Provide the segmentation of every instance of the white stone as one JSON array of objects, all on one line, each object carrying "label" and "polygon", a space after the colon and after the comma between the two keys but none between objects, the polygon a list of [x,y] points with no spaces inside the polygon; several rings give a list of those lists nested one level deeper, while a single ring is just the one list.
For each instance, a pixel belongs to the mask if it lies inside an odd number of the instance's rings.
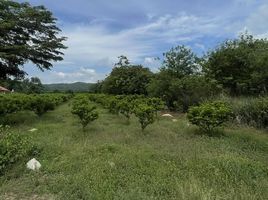
[{"label": "white stone", "polygon": [[174,117],[170,114],[163,114],[162,117]]},{"label": "white stone", "polygon": [[39,161],[38,161],[34,158],[32,159],[29,161],[28,161],[26,165],[27,165],[27,168],[35,171],[40,169],[41,165]]},{"label": "white stone", "polygon": [[38,130],[39,129],[33,128],[28,131],[30,132],[34,132]]},{"label": "white stone", "polygon": [[179,120],[175,119],[172,119],[173,122],[177,122]]}]

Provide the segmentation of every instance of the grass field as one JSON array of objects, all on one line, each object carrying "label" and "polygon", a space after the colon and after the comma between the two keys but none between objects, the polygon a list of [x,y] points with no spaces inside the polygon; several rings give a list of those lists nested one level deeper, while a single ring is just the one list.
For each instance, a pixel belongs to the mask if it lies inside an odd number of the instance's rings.
[{"label": "grass field", "polygon": [[[41,150],[40,154],[36,157],[42,165],[40,172],[33,172],[26,169],[25,164],[28,160],[24,160],[14,165],[4,176],[0,176],[0,199],[65,199],[69,200],[86,199],[168,199],[194,199],[198,200],[213,199],[267,199],[268,195],[268,134],[263,131],[244,127],[234,127],[225,129],[225,134],[217,137],[210,137],[199,134],[195,127],[187,125],[187,121],[184,115],[176,116],[177,122],[164,118],[150,126],[149,125],[143,134],[137,121],[133,116],[129,125],[123,117],[109,114],[106,110],[99,108],[100,118],[89,125],[84,133],[77,119],[71,114],[69,104],[64,104],[52,112],[46,114],[40,118],[36,117],[33,113],[22,113],[10,117],[17,121],[16,126],[12,127],[12,131],[16,131],[32,136],[34,142]],[[37,132],[28,132],[32,128],[38,128]]]}]

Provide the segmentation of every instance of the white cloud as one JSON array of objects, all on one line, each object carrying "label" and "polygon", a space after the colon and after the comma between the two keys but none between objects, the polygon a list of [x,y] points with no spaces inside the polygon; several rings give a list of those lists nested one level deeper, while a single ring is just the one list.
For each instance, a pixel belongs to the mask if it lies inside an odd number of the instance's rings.
[{"label": "white cloud", "polygon": [[257,11],[251,14],[246,21],[245,28],[246,28],[252,33],[258,37],[258,36],[267,37],[268,33],[268,11],[267,13],[268,8],[268,4],[263,4],[265,5],[261,5],[257,10]]},{"label": "white cloud", "polygon": [[109,32],[107,28],[101,24],[97,25],[73,24],[69,25],[64,31],[69,39],[65,44],[69,47],[66,51],[65,60],[68,62],[73,62],[76,64],[96,66],[112,66],[116,62],[119,55],[126,55],[133,63],[141,63],[146,56],[149,57],[159,55],[159,45],[164,45],[173,46],[182,43],[189,42],[206,35],[220,36],[222,33],[221,27],[224,26],[224,22],[216,18],[200,17],[183,13],[174,16],[172,15],[167,15],[151,18],[147,23],[134,28],[123,30],[116,32]]},{"label": "white cloud", "polygon": [[94,69],[81,67],[77,70],[72,72],[64,72],[60,71],[60,72],[55,71],[51,71],[47,72],[49,74],[44,76],[41,75],[41,78],[42,82],[47,83],[65,83],[82,82],[87,82],[92,83],[97,82],[97,80],[105,78],[103,74],[96,73],[96,72]]},{"label": "white cloud", "polygon": [[203,51],[207,50],[206,49],[205,45],[204,44],[196,43],[195,42],[194,46],[199,49]]},{"label": "white cloud", "polygon": [[[192,43],[196,47],[204,50],[205,47],[202,45],[200,40],[204,37],[226,37],[226,35],[231,34],[239,30],[239,27],[234,28],[230,28],[232,23],[226,19],[208,16],[199,16],[185,13],[181,13],[176,15],[172,15],[168,14],[160,16],[154,15],[148,15],[147,22],[139,26],[111,32],[109,28],[101,22],[88,24],[65,24],[63,28],[64,35],[68,37],[66,44],[69,48],[65,51],[64,62],[55,64],[54,69],[60,68],[60,70],[50,72],[49,76],[45,75],[41,75],[42,82],[71,82],[78,81],[95,82],[100,79],[104,78],[104,74],[109,74],[107,70],[104,72],[103,68],[112,67],[117,60],[117,56],[126,55],[132,64],[142,64],[147,67],[150,67],[152,71],[156,71],[160,65],[159,61],[152,59],[161,53],[162,48],[164,53],[170,47],[180,44],[187,44]],[[70,73],[68,67],[77,68]],[[81,66],[92,66],[91,69],[87,68],[81,68]]]},{"label": "white cloud", "polygon": [[161,62],[158,58],[154,57],[145,57],[143,62],[142,65],[151,69],[151,71],[155,72],[159,71],[159,67],[161,66]]}]

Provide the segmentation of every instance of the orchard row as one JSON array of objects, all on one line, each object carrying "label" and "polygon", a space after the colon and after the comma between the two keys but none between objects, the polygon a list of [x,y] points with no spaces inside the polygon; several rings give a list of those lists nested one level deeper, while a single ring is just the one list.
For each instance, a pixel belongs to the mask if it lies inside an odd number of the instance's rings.
[{"label": "orchard row", "polygon": [[129,121],[130,117],[134,114],[138,119],[143,131],[148,125],[153,123],[157,117],[157,113],[164,108],[164,103],[161,99],[157,98],[151,98],[145,97],[141,95],[119,95],[115,96],[102,94],[91,94],[87,95],[78,95],[73,102],[72,113],[77,114],[84,129],[88,123],[98,118],[98,114],[96,111],[96,106],[92,105],[90,101],[100,105],[108,110],[110,113],[118,115],[120,114],[126,117],[126,120]]},{"label": "orchard row", "polygon": [[4,117],[8,114],[14,113],[25,110],[32,111],[38,115],[39,116],[43,115],[45,113],[50,110],[54,110],[56,106],[60,105],[60,104],[65,102],[71,98],[72,96],[68,94],[42,94],[36,95],[16,94],[3,94],[5,95],[0,95],[0,117]]}]

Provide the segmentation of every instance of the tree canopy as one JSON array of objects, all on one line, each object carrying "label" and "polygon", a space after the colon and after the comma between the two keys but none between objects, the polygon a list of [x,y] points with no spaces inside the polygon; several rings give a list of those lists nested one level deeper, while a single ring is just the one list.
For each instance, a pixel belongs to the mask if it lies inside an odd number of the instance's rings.
[{"label": "tree canopy", "polygon": [[41,70],[50,69],[52,66],[52,62],[63,60],[62,56],[63,54],[60,50],[66,48],[63,43],[66,38],[58,35],[61,31],[56,25],[56,18],[53,17],[52,13],[43,6],[32,6],[28,3],[19,3],[8,0],[1,0],[0,5],[0,72],[1,70],[0,79],[6,79],[11,76],[18,78],[22,78],[26,73],[22,68],[23,65],[29,61],[36,65]]},{"label": "tree canopy", "polygon": [[163,66],[162,66],[161,70],[165,70],[169,71],[172,75],[178,78],[181,78],[185,76],[193,74],[197,72],[198,72],[198,62],[199,60],[197,56],[193,53],[191,49],[187,48],[183,45],[179,45],[170,49],[169,51],[163,54],[164,56]]},{"label": "tree canopy", "polygon": [[104,80],[102,84],[102,88],[103,92],[111,94],[147,94],[147,86],[150,81],[152,74],[152,72],[147,68],[142,67],[144,66],[138,65],[130,65],[128,59],[124,56],[120,56],[119,61],[115,66],[109,76]]},{"label": "tree canopy", "polygon": [[232,95],[254,94],[267,93],[268,81],[268,39],[254,39],[252,35],[244,34],[237,39],[232,40],[228,40],[223,43],[217,48],[206,55],[204,64],[203,65],[206,75],[214,79],[226,89],[228,89]]}]

